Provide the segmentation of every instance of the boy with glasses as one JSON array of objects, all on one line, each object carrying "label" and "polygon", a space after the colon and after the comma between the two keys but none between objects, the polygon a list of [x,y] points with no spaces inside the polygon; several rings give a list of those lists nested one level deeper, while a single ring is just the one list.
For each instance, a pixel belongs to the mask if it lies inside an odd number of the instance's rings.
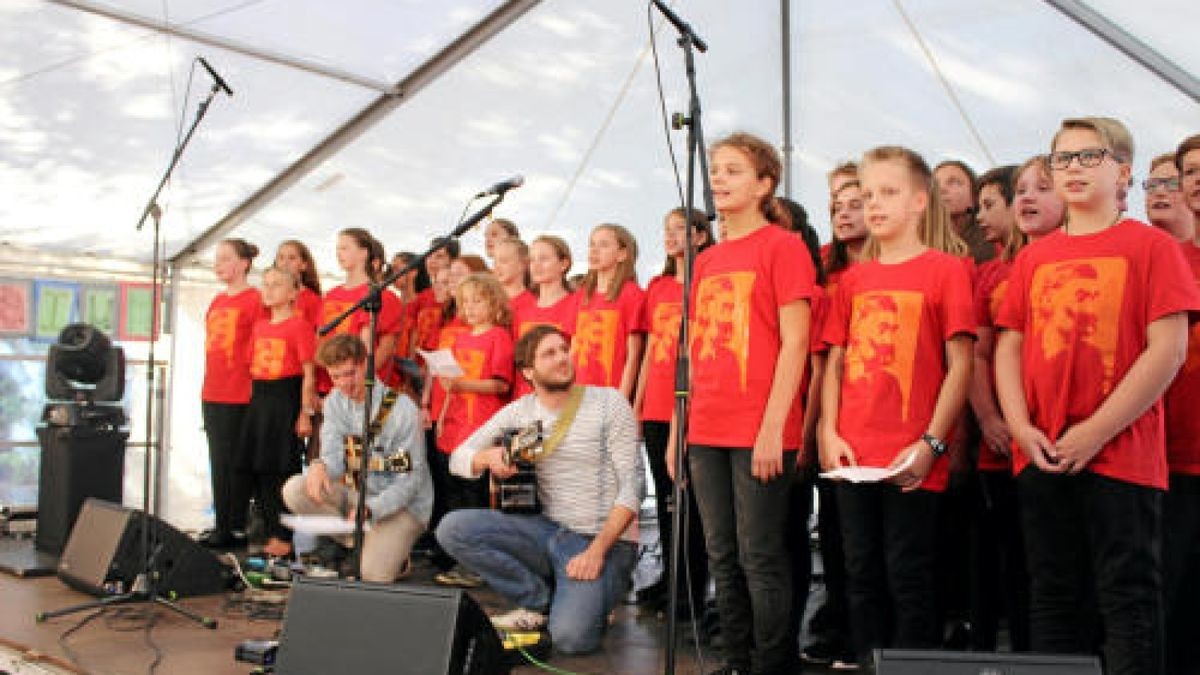
[{"label": "boy with glasses", "polygon": [[1120,215],[1119,195],[1130,179],[1133,144],[1127,129],[1114,119],[1091,117],[1065,120],[1052,142],[1049,166],[1055,188],[1067,204],[1064,227],[1027,246],[1014,261],[1008,294],[997,318],[996,383],[1002,410],[1021,452],[1013,457],[1031,577],[1031,637],[1034,652],[1081,653],[1102,645],[1108,674],[1161,673],[1163,669],[1161,522],[1163,498],[1168,483],[1161,397],[1186,356],[1189,313],[1200,310],[1200,295],[1178,246],[1169,236]]}]

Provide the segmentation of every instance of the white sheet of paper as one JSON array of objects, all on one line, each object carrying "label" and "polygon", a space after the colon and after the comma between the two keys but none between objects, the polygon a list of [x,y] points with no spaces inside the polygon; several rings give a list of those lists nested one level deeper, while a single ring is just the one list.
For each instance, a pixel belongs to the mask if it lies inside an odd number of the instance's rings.
[{"label": "white sheet of paper", "polygon": [[451,378],[462,377],[465,373],[449,349],[443,348],[435,351],[417,350],[419,355],[424,359],[430,373],[436,377],[446,377]]},{"label": "white sheet of paper", "polygon": [[[284,514],[280,516],[280,523],[294,531],[314,535],[345,535],[354,533],[354,521],[340,516],[320,514],[312,515]],[[364,531],[371,529],[368,521],[364,526]]]},{"label": "white sheet of paper", "polygon": [[838,480],[843,480],[854,483],[880,482],[892,477],[908,468],[915,460],[915,452],[908,456],[905,462],[893,469],[882,467],[842,467],[821,473],[820,477]]}]

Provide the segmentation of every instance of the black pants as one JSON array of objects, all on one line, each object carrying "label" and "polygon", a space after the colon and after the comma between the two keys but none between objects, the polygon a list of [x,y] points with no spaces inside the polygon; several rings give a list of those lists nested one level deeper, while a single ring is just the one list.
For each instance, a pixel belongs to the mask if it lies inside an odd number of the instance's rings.
[{"label": "black pants", "polygon": [[1029,617],[1029,583],[1018,507],[1015,481],[1008,470],[998,471],[980,471],[972,539],[971,648],[978,651],[996,651],[999,618],[1002,614],[1007,619],[1013,652],[1027,652],[1030,648]]},{"label": "black pants", "polygon": [[261,511],[265,527],[265,536],[289,542],[292,540],[292,530],[283,526],[280,521],[281,514],[288,512],[282,497],[282,487],[291,474],[283,474],[255,472],[246,474],[243,478],[251,488],[252,493]]},{"label": "black pants", "polygon": [[[690,481],[685,484],[684,492],[688,501],[688,507],[684,514],[686,521],[681,548],[684,564],[677,569],[677,580],[678,600],[680,604],[690,601],[698,616],[702,610],[708,575],[708,564],[700,515],[693,487]],[[670,423],[647,421],[642,423],[643,434],[649,467],[655,484],[656,505],[661,549],[664,553],[664,582],[669,569],[673,524],[673,506],[672,501],[674,486],[667,471],[666,454]]]},{"label": "black pants", "polygon": [[940,646],[940,630],[936,618],[936,585],[934,575],[939,494],[922,490],[902,494],[898,487],[887,484],[838,484],[837,491],[847,572],[847,583],[855,653],[862,664],[871,664],[871,649],[886,647],[928,649]]},{"label": "black pants", "polygon": [[1170,478],[1170,489],[1164,498],[1163,523],[1163,558],[1166,628],[1166,654],[1167,672],[1173,675],[1193,674],[1200,666],[1200,476],[1172,474]]},{"label": "black pants", "polygon": [[251,489],[246,473],[239,470],[243,425],[248,405],[202,402],[202,416],[209,447],[210,473],[215,521],[214,529],[217,533],[226,535],[234,530],[243,532],[246,528]]},{"label": "black pants", "polygon": [[[467,508],[487,508],[489,504],[489,481],[487,472],[480,478],[475,480],[466,479],[453,475],[449,468],[450,455],[441,452],[436,446],[436,425],[426,433],[426,442],[428,462],[434,490],[433,510],[428,530],[433,533],[443,517],[451,511]],[[449,571],[457,561],[446,552],[434,538],[432,542],[432,561],[435,567],[443,571]]]},{"label": "black pants", "polygon": [[812,553],[808,528],[808,522],[811,515],[815,472],[807,468],[795,472],[793,486],[789,499],[788,516],[786,520],[785,539],[788,545],[791,558],[792,584],[792,593],[790,629],[791,631],[790,642],[797,651],[812,577]]},{"label": "black pants", "polygon": [[1031,630],[1033,651],[1051,653],[1092,653],[1101,642],[1106,673],[1113,675],[1163,673],[1163,614],[1161,561],[1162,491],[1109,478],[1087,471],[1075,476],[1045,474],[1031,464],[1016,478],[1031,581]]},{"label": "black pants", "polygon": [[798,658],[791,627],[791,563],[784,532],[796,452],[785,452],[783,456],[784,474],[764,484],[751,475],[751,450],[747,448],[725,448],[691,445],[689,449],[689,466],[703,525],[710,572],[714,578],[726,664],[742,670],[757,673],[792,673]]},{"label": "black pants", "polygon": [[822,565],[825,594],[824,603],[816,610],[808,628],[814,637],[814,643],[819,642],[830,645],[836,653],[850,651],[852,644],[842,535],[835,482],[819,478],[816,483],[818,496],[818,541]]}]

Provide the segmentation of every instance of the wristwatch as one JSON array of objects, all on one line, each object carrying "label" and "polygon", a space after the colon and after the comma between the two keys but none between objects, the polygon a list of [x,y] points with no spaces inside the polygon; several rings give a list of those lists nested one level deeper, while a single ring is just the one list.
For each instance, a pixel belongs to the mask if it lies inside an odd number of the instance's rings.
[{"label": "wristwatch", "polygon": [[932,451],[934,458],[939,458],[945,455],[948,449],[947,445],[945,442],[929,433],[925,433],[921,436],[921,440],[928,444]]}]

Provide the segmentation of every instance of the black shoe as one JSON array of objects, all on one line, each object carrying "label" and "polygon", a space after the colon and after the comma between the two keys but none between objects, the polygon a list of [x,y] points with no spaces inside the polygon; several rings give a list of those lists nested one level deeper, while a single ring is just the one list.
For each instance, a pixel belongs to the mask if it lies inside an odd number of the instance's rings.
[{"label": "black shoe", "polygon": [[204,547],[216,550],[228,551],[241,549],[245,548],[247,543],[245,533],[236,531],[231,532],[213,529],[205,532],[201,534],[197,541]]},{"label": "black shoe", "polygon": [[800,653],[801,659],[806,663],[817,665],[829,665],[837,658],[842,655],[838,646],[827,640],[818,640],[803,648]]},{"label": "black shoe", "polygon": [[666,604],[668,586],[666,577],[665,575],[650,585],[636,591],[636,604],[641,605],[656,605],[660,603]]}]

